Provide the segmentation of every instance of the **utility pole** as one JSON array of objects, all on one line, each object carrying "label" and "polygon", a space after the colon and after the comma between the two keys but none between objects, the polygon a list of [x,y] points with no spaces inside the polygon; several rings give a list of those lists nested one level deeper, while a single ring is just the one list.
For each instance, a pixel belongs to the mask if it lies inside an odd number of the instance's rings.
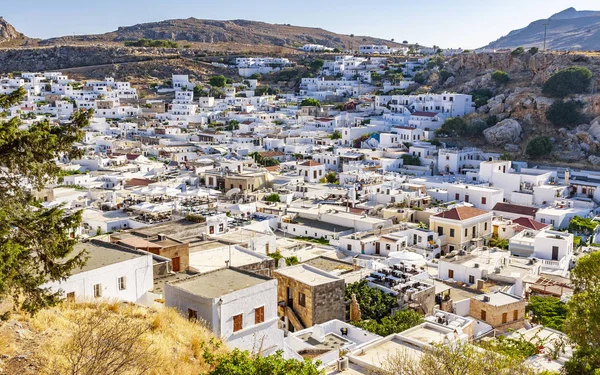
[{"label": "utility pole", "polygon": [[544,34],[543,49],[544,53],[546,51],[546,47],[547,33],[547,29],[549,21],[548,19],[544,24]]}]

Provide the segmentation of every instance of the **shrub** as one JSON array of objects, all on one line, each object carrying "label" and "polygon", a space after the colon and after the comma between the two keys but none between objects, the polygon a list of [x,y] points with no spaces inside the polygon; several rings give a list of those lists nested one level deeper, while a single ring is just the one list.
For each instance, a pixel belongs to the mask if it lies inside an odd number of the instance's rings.
[{"label": "shrub", "polygon": [[492,74],[492,80],[497,84],[502,85],[506,84],[509,80],[509,77],[507,73],[503,71],[497,70]]},{"label": "shrub", "polygon": [[534,317],[534,322],[541,324],[549,328],[561,331],[563,330],[563,324],[567,314],[567,306],[559,298],[553,297],[547,297],[531,296],[525,311],[532,312]]},{"label": "shrub", "polygon": [[427,78],[425,73],[423,72],[417,72],[413,78],[413,81],[420,84],[424,84]]},{"label": "shrub", "polygon": [[545,83],[542,90],[543,94],[548,96],[562,98],[573,94],[584,93],[590,85],[592,78],[592,72],[584,67],[574,66],[559,71],[550,77]]},{"label": "shrub", "polygon": [[421,164],[420,158],[417,156],[412,155],[408,154],[404,154],[400,157],[403,159],[403,165],[409,165],[420,166]]},{"label": "shrub", "polygon": [[529,54],[534,55],[539,52],[539,48],[537,47],[531,47],[528,52]]},{"label": "shrub", "polygon": [[525,53],[524,47],[520,46],[521,47],[518,47],[511,52],[511,55],[515,56],[519,56]]},{"label": "shrub", "polygon": [[[362,321],[353,323],[355,326],[384,337],[396,333],[402,332],[419,324],[423,321],[423,317],[416,311],[409,309],[397,311],[397,312],[390,316],[386,316],[379,321],[374,320]],[[362,305],[361,310],[362,312]]]},{"label": "shrub", "polygon": [[227,82],[227,78],[222,75],[216,75],[218,76],[214,76],[209,79],[209,84],[214,87],[221,87],[219,88],[225,87],[225,86]]},{"label": "shrub", "polygon": [[446,81],[447,79],[451,77],[454,77],[454,74],[446,70],[442,70],[439,72],[440,82],[441,83],[447,82]]},{"label": "shrub", "polygon": [[580,111],[584,106],[582,102],[576,101],[555,101],[549,108],[546,113],[546,117],[553,125],[562,127],[563,126],[569,126],[578,125],[585,122],[585,116]]},{"label": "shrub", "polygon": [[529,157],[534,158],[541,157],[547,155],[552,152],[553,146],[551,141],[549,137],[544,136],[540,136],[531,140],[528,144],[526,148],[526,153]]},{"label": "shrub", "polygon": [[367,281],[363,280],[358,282],[352,283],[347,285],[345,291],[345,300],[351,300],[353,294],[355,294],[361,311],[361,318],[364,320],[373,320],[378,321],[389,315],[392,309],[397,306],[397,301],[395,297],[384,292],[378,289],[369,287]]},{"label": "shrub", "polygon": [[317,99],[311,98],[306,98],[302,100],[300,104],[300,107],[309,106],[313,106],[320,107],[321,104],[320,103]]},{"label": "shrub", "polygon": [[144,47],[165,48],[178,48],[178,44],[175,42],[167,40],[151,40],[143,38],[136,41],[125,41],[124,44],[125,46],[140,47]]},{"label": "shrub", "polygon": [[468,125],[462,118],[448,118],[440,128],[435,131],[436,134],[442,134],[450,136],[463,136],[467,133],[467,129]]},{"label": "shrub", "polygon": [[275,193],[273,193],[265,197],[265,200],[269,202],[280,202],[280,198],[279,194]]},{"label": "shrub", "polygon": [[189,214],[185,216],[185,220],[192,222],[198,223],[202,223],[206,221],[206,219],[204,216],[195,214]]},{"label": "shrub", "polygon": [[477,108],[478,108],[486,104],[487,104],[488,100],[494,96],[494,94],[490,89],[484,88],[485,89],[481,89],[475,90],[469,93],[473,98],[473,102],[475,103],[476,107]]}]

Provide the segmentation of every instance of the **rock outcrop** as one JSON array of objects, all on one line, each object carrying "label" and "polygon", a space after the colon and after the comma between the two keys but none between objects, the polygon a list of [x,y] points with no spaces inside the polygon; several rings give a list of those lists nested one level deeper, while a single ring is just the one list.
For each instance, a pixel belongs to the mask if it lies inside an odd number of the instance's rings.
[{"label": "rock outcrop", "polygon": [[0,43],[16,39],[23,37],[24,36],[20,33],[10,24],[1,17],[0,18]]},{"label": "rock outcrop", "polygon": [[511,119],[506,119],[493,126],[484,130],[483,134],[487,142],[492,145],[497,146],[503,146],[507,144],[513,144],[518,143],[522,132],[522,128],[518,121]]}]

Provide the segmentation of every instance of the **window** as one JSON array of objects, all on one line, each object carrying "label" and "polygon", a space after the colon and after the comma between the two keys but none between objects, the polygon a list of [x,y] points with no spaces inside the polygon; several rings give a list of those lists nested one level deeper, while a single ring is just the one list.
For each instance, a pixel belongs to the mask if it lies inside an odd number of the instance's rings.
[{"label": "window", "polygon": [[97,298],[102,297],[102,285],[100,284],[95,284],[93,287],[94,293],[94,297]]},{"label": "window", "polygon": [[120,291],[125,290],[126,288],[126,278],[124,277],[119,277],[118,280],[118,287]]},{"label": "window", "polygon": [[502,316],[502,324],[508,323],[507,322],[507,313],[503,313]]},{"label": "window", "polygon": [[303,307],[305,307],[306,303],[306,297],[304,293],[299,292],[298,295],[299,305]]},{"label": "window", "polygon": [[473,275],[469,275],[469,284],[474,284],[475,282],[475,277]]},{"label": "window", "polygon": [[465,228],[464,232],[464,236],[467,237],[468,237],[468,228]]},{"label": "window", "polygon": [[219,225],[219,231],[222,232],[224,231],[224,225],[225,224],[221,223]]},{"label": "window", "polygon": [[188,320],[192,321],[196,321],[197,319],[197,311],[192,309],[188,308]]},{"label": "window", "polygon": [[444,233],[444,228],[440,226],[437,228],[438,234],[439,235],[443,235]]},{"label": "window", "polygon": [[481,204],[484,205],[485,205],[487,201],[486,198],[487,197],[482,197],[481,200]]},{"label": "window", "polygon": [[210,226],[209,229],[209,234],[214,234],[215,230],[214,231],[214,226]]},{"label": "window", "polygon": [[255,309],[255,324],[259,324],[264,322],[264,306],[262,306],[260,307]]},{"label": "window", "polygon": [[540,221],[541,223],[545,223],[545,218],[541,218]]},{"label": "window", "polygon": [[350,244],[347,245],[347,250],[350,251],[352,251],[352,245]]},{"label": "window", "polygon": [[455,235],[455,231],[454,229],[450,229],[450,237],[454,237]]},{"label": "window", "polygon": [[236,332],[241,330],[243,326],[243,315],[241,314],[237,315],[236,314],[233,318],[233,332]]},{"label": "window", "polygon": [[66,294],[66,300],[69,302],[74,302],[75,300],[75,292],[70,292]]},{"label": "window", "polygon": [[487,231],[488,227],[488,223],[486,221],[484,224],[484,231]]},{"label": "window", "polygon": [[455,195],[455,200],[459,200],[460,199],[460,195],[461,194],[457,193]]},{"label": "window", "polygon": [[391,250],[391,245],[390,244],[386,244],[386,250],[389,250],[387,251]]},{"label": "window", "polygon": [[269,254],[270,252],[270,243],[266,243],[265,246],[266,254]]},{"label": "window", "polygon": [[450,269],[449,271],[448,269],[448,278],[452,279],[453,277],[454,279],[454,271]]},{"label": "window", "polygon": [[469,202],[469,195],[465,195],[465,202]]},{"label": "window", "polygon": [[480,317],[481,315],[481,320],[485,321],[486,319],[486,312],[485,310],[481,310]]},{"label": "window", "polygon": [[513,319],[514,321],[518,320],[518,310],[514,310],[513,315]]}]

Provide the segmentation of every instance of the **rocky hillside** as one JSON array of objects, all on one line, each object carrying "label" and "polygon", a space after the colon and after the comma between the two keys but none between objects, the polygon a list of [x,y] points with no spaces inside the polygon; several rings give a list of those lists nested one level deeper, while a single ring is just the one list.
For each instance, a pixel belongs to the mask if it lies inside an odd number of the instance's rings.
[{"label": "rocky hillside", "polygon": [[508,48],[514,48],[519,46],[530,47],[535,46],[540,48],[543,46],[545,26],[547,24],[547,48],[551,50],[590,51],[600,50],[600,11],[578,11],[573,8],[569,8],[552,16],[548,19],[538,20],[533,22],[526,27],[521,29],[512,31],[507,35],[487,45],[486,48],[493,48],[497,49]]},{"label": "rocky hillside", "polygon": [[[118,373],[133,374],[197,375],[212,370],[211,358],[217,358],[228,353],[228,349],[203,326],[186,320],[174,310],[167,308],[155,310],[133,305],[117,303],[90,303],[72,304],[67,303],[53,308],[43,310],[33,317],[17,314],[5,322],[0,321],[0,375],[9,375],[100,374]],[[82,367],[73,370],[74,362]],[[122,364],[118,371],[111,371]]]},{"label": "rocky hillside", "polygon": [[[463,93],[471,93],[481,90],[489,89],[490,98],[479,107],[476,113],[470,116],[469,121],[476,123],[485,122],[489,128],[484,131],[481,141],[483,147],[499,152],[506,151],[512,153],[515,157],[524,158],[524,150],[529,140],[538,136],[549,136],[553,142],[554,150],[548,162],[559,161],[563,163],[574,163],[600,165],[600,96],[595,92],[600,82],[600,56],[587,54],[551,53],[524,54],[520,56],[513,56],[509,53],[497,54],[465,54],[454,57],[446,61],[444,69],[452,75],[443,83],[437,83],[432,86],[433,91],[450,90]],[[549,123],[546,113],[552,104],[557,100],[543,95],[541,86],[557,71],[572,66],[580,66],[588,68],[593,74],[592,82],[587,93],[579,94],[568,98],[582,103],[582,123],[575,126],[564,126]],[[497,84],[491,76],[497,70],[505,71],[511,80],[505,84]]]},{"label": "rocky hillside", "polygon": [[13,26],[1,17],[0,18],[0,44],[6,42],[18,39],[24,38],[23,34],[19,33]]},{"label": "rocky hillside", "polygon": [[288,47],[299,47],[308,43],[320,44],[334,48],[356,48],[361,44],[379,44],[398,45],[393,42],[371,37],[342,35],[318,28],[314,28],[241,20],[222,21],[188,18],[141,24],[119,28],[115,31],[104,34],[61,37],[42,41],[42,45],[66,44],[81,42],[119,42],[144,38],[156,40],[168,40],[192,42],[207,44],[232,43],[258,45],[266,45]]}]

